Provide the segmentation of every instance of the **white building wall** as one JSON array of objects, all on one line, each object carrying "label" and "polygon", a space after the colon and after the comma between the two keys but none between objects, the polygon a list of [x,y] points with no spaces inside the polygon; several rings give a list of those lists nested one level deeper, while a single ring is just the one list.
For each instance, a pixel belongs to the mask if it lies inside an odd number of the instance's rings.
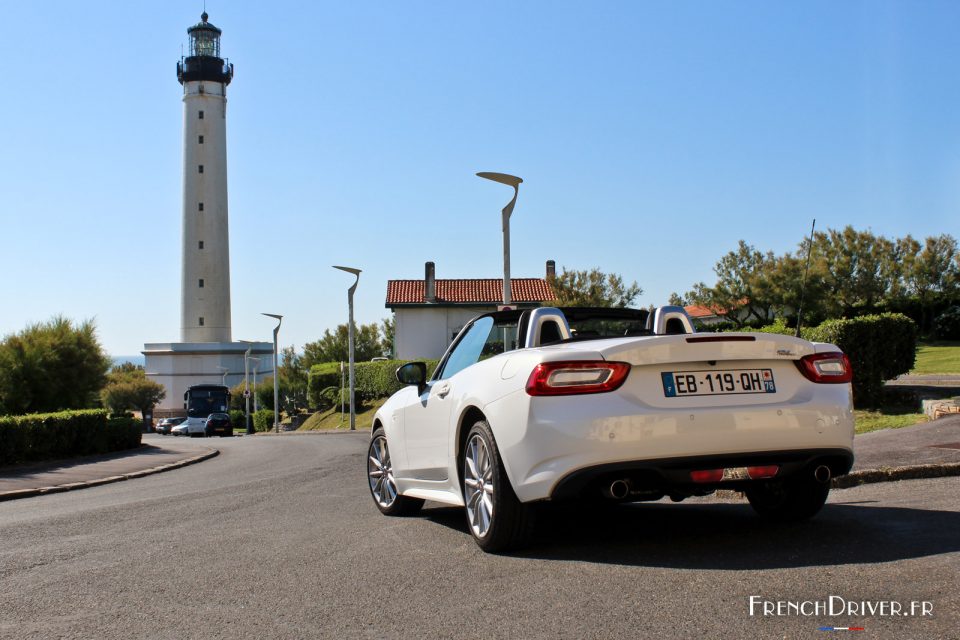
[{"label": "white building wall", "polygon": [[[145,370],[148,378],[163,385],[166,391],[166,397],[156,408],[156,412],[178,411],[183,409],[183,395],[189,386],[199,384],[222,384],[224,371],[220,367],[227,368],[226,386],[232,387],[244,380],[244,356],[251,343],[154,343],[145,345]],[[250,356],[259,359],[259,363],[248,362],[249,381],[252,388],[255,363],[257,367],[257,381],[273,375],[273,343],[253,343]]]},{"label": "white building wall", "polygon": [[403,360],[422,359],[436,359],[441,357],[458,332],[472,319],[479,315],[497,310],[495,306],[462,308],[452,307],[436,307],[396,308],[395,313],[395,357]]},{"label": "white building wall", "polygon": [[208,81],[189,81],[183,85],[183,195],[181,341],[185,343],[198,342],[217,342],[226,343],[231,341],[231,325],[226,140],[226,85]]}]

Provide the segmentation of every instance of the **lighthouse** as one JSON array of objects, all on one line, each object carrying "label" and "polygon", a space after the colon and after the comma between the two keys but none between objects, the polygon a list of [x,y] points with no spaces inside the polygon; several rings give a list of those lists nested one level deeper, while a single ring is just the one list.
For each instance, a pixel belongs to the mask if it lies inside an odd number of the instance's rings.
[{"label": "lighthouse", "polygon": [[177,77],[183,88],[183,128],[181,342],[231,342],[231,321],[226,136],[226,90],[233,77],[233,66],[222,58],[220,52],[221,30],[208,21],[208,14],[203,12],[200,23],[188,28],[189,54],[177,64]]},{"label": "lighthouse", "polygon": [[183,139],[182,168],[180,341],[147,343],[144,349],[146,375],[166,388],[166,397],[154,412],[156,417],[186,415],[184,404],[186,390],[192,385],[213,384],[232,387],[246,380],[255,383],[257,371],[262,377],[273,376],[273,342],[232,341],[226,141],[226,91],[234,76],[233,65],[220,55],[221,30],[209,22],[209,15],[204,11],[200,22],[188,28],[188,53],[177,62],[177,79],[182,87]]}]

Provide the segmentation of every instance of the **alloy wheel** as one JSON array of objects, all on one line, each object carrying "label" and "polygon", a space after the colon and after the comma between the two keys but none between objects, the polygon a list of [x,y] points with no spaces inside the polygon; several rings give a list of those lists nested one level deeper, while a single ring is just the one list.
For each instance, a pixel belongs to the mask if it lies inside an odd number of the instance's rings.
[{"label": "alloy wheel", "polygon": [[493,464],[486,442],[479,434],[475,434],[468,440],[464,468],[464,495],[469,523],[475,536],[482,538],[488,533],[494,513],[493,501],[494,497],[493,472]]},{"label": "alloy wheel", "polygon": [[382,508],[389,508],[397,498],[397,490],[388,448],[386,438],[382,435],[375,438],[371,443],[367,462],[369,484],[373,497]]}]

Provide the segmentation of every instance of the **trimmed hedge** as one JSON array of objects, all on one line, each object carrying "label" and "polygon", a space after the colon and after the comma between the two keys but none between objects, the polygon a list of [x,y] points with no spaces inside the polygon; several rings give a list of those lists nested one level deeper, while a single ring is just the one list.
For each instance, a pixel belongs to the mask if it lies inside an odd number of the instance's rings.
[{"label": "trimmed hedge", "polygon": [[307,398],[309,406],[323,408],[329,405],[329,399],[324,398],[323,390],[329,387],[340,388],[341,383],[340,364],[335,362],[312,365],[309,375],[309,383],[307,393]]},{"label": "trimmed hedge", "polygon": [[261,409],[252,414],[253,420],[253,425],[256,432],[267,432],[273,430],[274,415],[274,411],[270,409]]},{"label": "trimmed hedge", "polygon": [[140,446],[142,434],[142,422],[132,418],[119,418],[107,419],[107,410],[78,410],[55,413],[0,417],[0,465],[64,458],[123,450]]},{"label": "trimmed hedge", "polygon": [[839,347],[850,359],[854,375],[853,384],[856,406],[871,406],[880,401],[884,382],[911,370],[914,365],[917,342],[917,325],[909,318],[903,314],[886,313],[847,319],[828,320],[804,335],[809,340],[831,343]]},{"label": "trimmed hedge", "polygon": [[[384,361],[362,362],[355,363],[355,384],[359,401],[388,397],[404,386],[397,381],[395,373],[398,368],[412,360],[386,360]],[[339,363],[323,363],[311,367],[308,399],[313,407],[323,403],[322,391],[330,386],[339,389],[341,383]],[[440,360],[426,360],[428,380],[432,374]]]}]

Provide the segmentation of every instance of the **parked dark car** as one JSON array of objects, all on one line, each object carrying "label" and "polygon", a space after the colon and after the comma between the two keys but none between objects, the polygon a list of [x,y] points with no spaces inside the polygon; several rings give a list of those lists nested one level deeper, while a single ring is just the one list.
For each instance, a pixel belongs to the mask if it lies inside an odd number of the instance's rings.
[{"label": "parked dark car", "polygon": [[233,430],[229,415],[225,413],[211,413],[207,420],[205,430],[205,435],[209,437],[216,435],[223,437],[228,437],[233,436]]},{"label": "parked dark car", "polygon": [[169,435],[173,427],[182,423],[187,418],[183,417],[174,417],[172,418],[164,418],[159,421],[155,428],[155,432],[162,435]]}]

